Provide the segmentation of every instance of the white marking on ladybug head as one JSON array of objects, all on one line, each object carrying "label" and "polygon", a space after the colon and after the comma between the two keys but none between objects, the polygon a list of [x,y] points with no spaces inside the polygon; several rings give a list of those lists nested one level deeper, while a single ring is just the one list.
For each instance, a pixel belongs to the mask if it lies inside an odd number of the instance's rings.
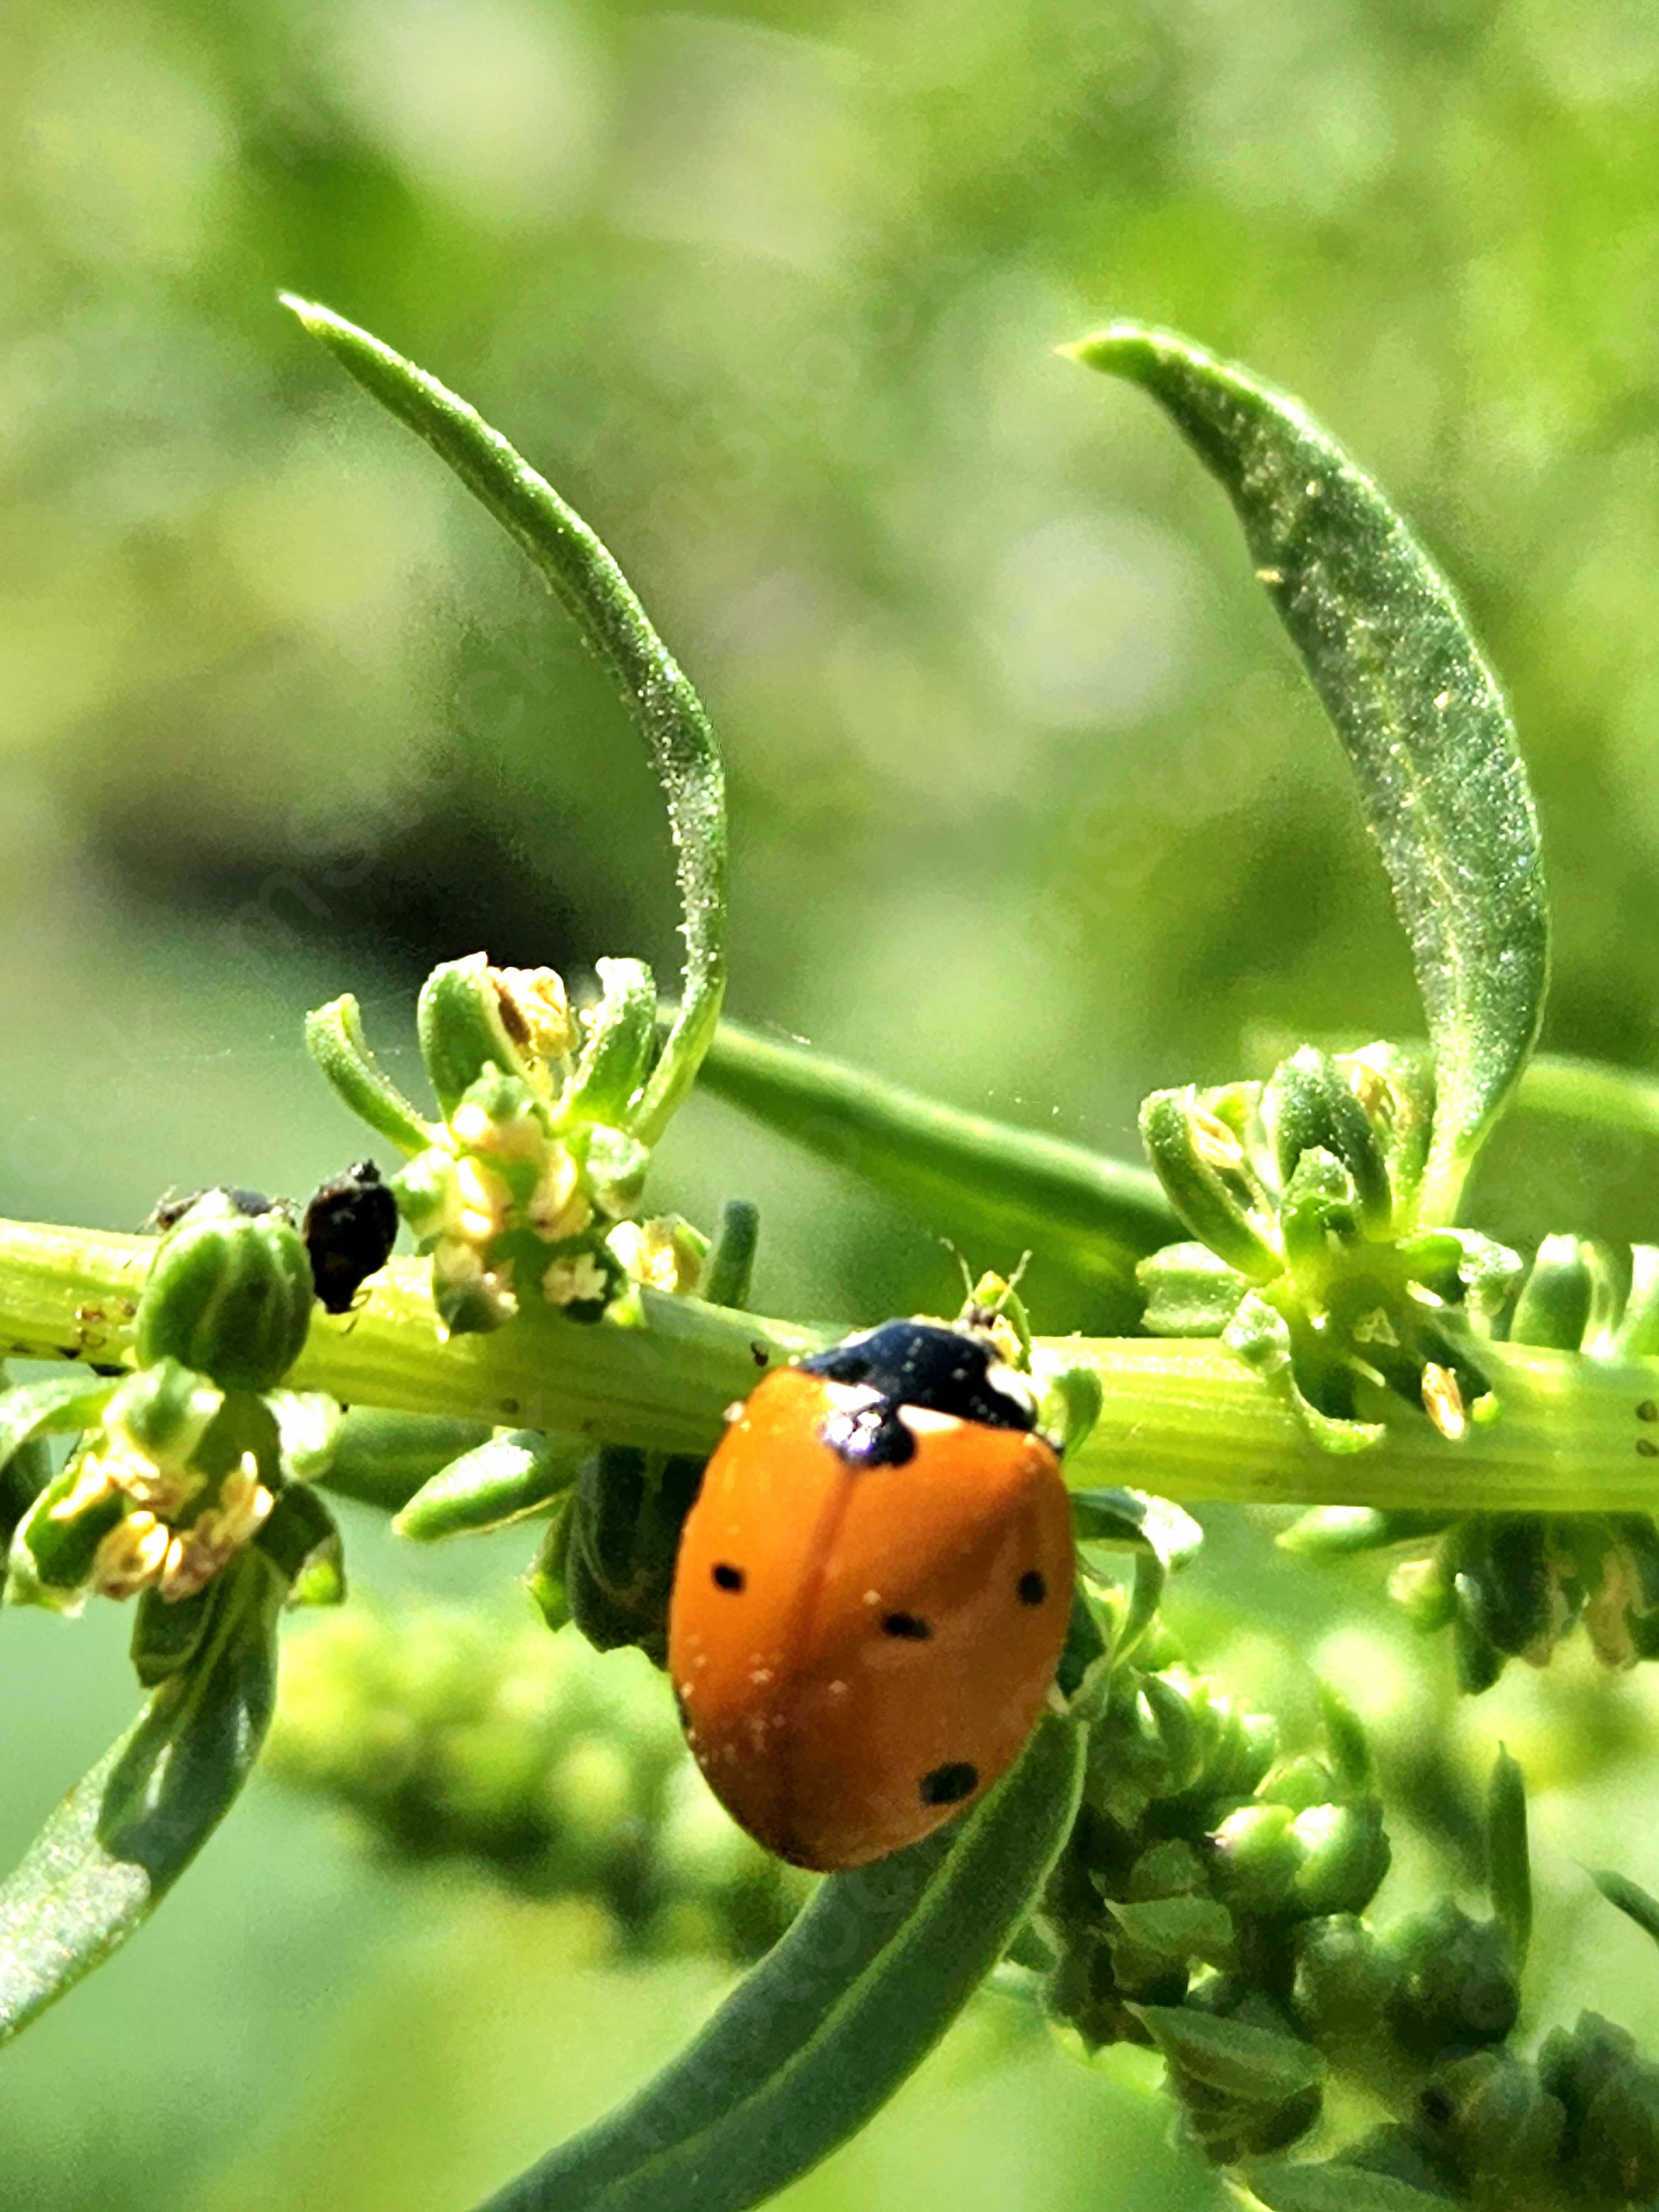
[{"label": "white marking on ladybug head", "polygon": [[919,1438],[959,1430],[964,1425],[959,1417],[932,1408],[902,1402],[896,1409],[898,1419],[910,1432]]},{"label": "white marking on ladybug head", "polygon": [[828,1403],[833,1411],[851,1413],[881,1402],[883,1393],[866,1383],[848,1383],[824,1379],[822,1385]]}]

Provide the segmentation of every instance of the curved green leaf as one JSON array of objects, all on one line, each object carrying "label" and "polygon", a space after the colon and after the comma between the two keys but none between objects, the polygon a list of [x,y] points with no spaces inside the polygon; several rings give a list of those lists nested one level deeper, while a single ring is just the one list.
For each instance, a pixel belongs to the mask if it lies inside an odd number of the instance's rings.
[{"label": "curved green leaf", "polygon": [[136,1933],[229,1808],[258,1756],[270,1717],[275,1690],[275,1621],[287,1585],[260,1553],[250,1550],[225,1571],[217,1585],[212,1613],[188,1666],[161,1683],[139,1721],[65,1798],[0,1893],[0,2043],[10,2038]]},{"label": "curved green leaf", "polygon": [[383,343],[318,304],[284,294],[283,301],[372,395],[427,441],[510,533],[540,571],[614,679],[642,735],[667,801],[686,945],[684,992],[675,1024],[629,1127],[644,1143],[655,1141],[689,1090],[719,1015],[726,977],[726,835],[723,768],[714,732],[695,690],[662,642],[612,556],[591,528],[472,407]]},{"label": "curved green leaf", "polygon": [[1448,2197],[1431,2195],[1391,2176],[1346,2163],[1308,2162],[1258,2166],[1248,2170],[1249,2202],[1267,2208],[1269,2212],[1443,2212]]},{"label": "curved green leaf", "polygon": [[1121,322],[1064,350],[1085,364],[1141,384],[1159,403],[1234,501],[1255,565],[1350,757],[1410,944],[1434,1049],[1438,1097],[1419,1218],[1451,1219],[1468,1164],[1520,1075],[1537,1034],[1548,969],[1547,919],[1535,811],[1503,698],[1449,585],[1375,484],[1297,402],[1175,334]]},{"label": "curved green leaf", "polygon": [[1526,1795],[1522,1769],[1501,1745],[1489,1789],[1486,1826],[1489,1889],[1495,1917],[1508,1936],[1516,1972],[1524,1967],[1531,1936],[1533,1908]]},{"label": "curved green leaf", "polygon": [[593,1449],[588,1439],[520,1430],[500,1433],[453,1461],[427,1481],[394,1516],[392,1526],[397,1534],[422,1542],[461,1534],[489,1530],[544,1509],[574,1483],[580,1464]]},{"label": "curved green leaf", "polygon": [[1656,1942],[1659,1944],[1659,1900],[1622,1874],[1606,1869],[1590,1872],[1593,1881],[1604,1898]]},{"label": "curved green leaf", "polygon": [[703,1061],[702,1085],[793,1140],[963,1236],[1027,1244],[1089,1279],[1127,1287],[1138,1261],[1182,1236],[1182,1227],[1154,1176],[1141,1168],[1120,1164],[1064,1140],[949,1108],[846,1065],[723,1021]]},{"label": "curved green leaf", "polygon": [[488,1422],[356,1405],[349,1408],[340,1422],[327,1468],[314,1478],[321,1488],[394,1514],[425,1486],[458,1459],[487,1443],[495,1431]]},{"label": "curved green leaf", "polygon": [[870,2118],[922,2058],[1000,1956],[1030,1908],[1071,1825],[1080,1790],[1084,1729],[1058,1715],[1046,1715],[1012,1771],[966,1820],[886,1860],[823,1881],[804,1914],[685,2051],[629,2103],[559,2148],[488,2202],[488,2212],[745,2212],[809,2169]]},{"label": "curved green leaf", "polygon": [[306,1015],[304,1041],[312,1060],[348,1109],[404,1154],[411,1158],[432,1144],[437,1133],[379,1066],[363,1034],[359,1003],[353,994],[347,994]]},{"label": "curved green leaf", "polygon": [[0,1583],[4,1580],[4,1552],[13,1533],[48,1479],[50,1466],[41,1439],[49,1433],[71,1431],[96,1424],[117,1385],[115,1380],[89,1375],[78,1365],[31,1383],[9,1386],[4,1366],[0,1366]]}]

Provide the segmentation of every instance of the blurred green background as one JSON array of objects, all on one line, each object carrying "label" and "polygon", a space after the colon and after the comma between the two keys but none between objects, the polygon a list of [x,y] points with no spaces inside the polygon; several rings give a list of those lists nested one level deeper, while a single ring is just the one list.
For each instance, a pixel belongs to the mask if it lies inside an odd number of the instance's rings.
[{"label": "blurred green background", "polygon": [[[1304,395],[1413,515],[1462,591],[1512,695],[1543,808],[1559,931],[1549,1042],[1640,1066],[1659,1059],[1658,586],[1659,17],[1631,0],[918,0],[659,13],[619,0],[215,0],[214,5],[12,0],[0,27],[0,895],[5,1091],[0,1212],[134,1227],[163,1188],[225,1178],[302,1193],[358,1147],[297,1047],[303,1009],[352,987],[394,1066],[412,1058],[411,990],[431,961],[475,948],[579,974],[604,952],[674,960],[661,809],[621,712],[493,526],[274,307],[278,284],[318,295],[435,369],[502,426],[606,535],[707,697],[728,750],[735,839],[732,1012],[975,1108],[1132,1153],[1134,1103],[1154,1084],[1241,1073],[1284,1033],[1408,1034],[1418,1022],[1407,960],[1339,758],[1250,579],[1225,505],[1147,404],[1048,350],[1114,313],[1169,321]],[[32,2208],[456,2207],[634,2081],[712,1997],[714,1969],[607,1966],[591,1924],[459,1877],[377,1872],[340,1826],[264,1784],[149,1933],[0,2065],[0,2200]],[[1560,1999],[1659,2028],[1659,1988],[1628,1931],[1585,1922],[1579,1857],[1659,1881],[1644,1803],[1651,1693],[1559,1671],[1451,1715],[1444,1657],[1375,1637],[1374,1580],[1289,1570],[1256,1527],[1225,1516],[1174,1617],[1248,1686],[1306,1699],[1293,1643],[1367,1693],[1402,1788],[1428,1736],[1482,1770],[1498,1733],[1535,1746],[1547,1908],[1577,1953]],[[1208,2205],[1205,2178],[1178,2183],[1133,2066],[1091,2075],[1001,2026],[989,1999],[870,2135],[788,2200],[799,2208]],[[664,1152],[659,1194],[701,1218],[730,1190],[763,1202],[762,1305],[860,1320],[951,1298],[956,1271],[930,1234],[700,1100]],[[0,1840],[12,1854],[131,1705],[110,1609],[80,1626],[13,1616]],[[1659,1231],[1659,1181],[1641,1152],[1512,1124],[1484,1167],[1475,1206],[1498,1232]],[[359,1583],[499,1586],[525,1548],[506,1540],[413,1565],[354,1520]],[[1087,1299],[1037,1259],[1029,1285],[1040,1325],[1088,1325]]]}]

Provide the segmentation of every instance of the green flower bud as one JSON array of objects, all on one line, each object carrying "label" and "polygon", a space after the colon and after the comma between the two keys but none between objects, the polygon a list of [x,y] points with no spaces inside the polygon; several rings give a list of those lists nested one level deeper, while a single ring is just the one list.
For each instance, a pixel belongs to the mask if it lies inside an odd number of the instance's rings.
[{"label": "green flower bud", "polygon": [[1561,2102],[1544,2088],[1534,2066],[1505,2051],[1481,2051],[1437,2067],[1420,2094],[1418,2111],[1442,2163],[1468,2185],[1488,2192],[1504,2181],[1524,2187],[1553,2167],[1563,2136],[1565,2114]]},{"label": "green flower bud", "polygon": [[1184,1089],[1153,1093],[1140,1108],[1140,1131],[1148,1158],[1178,1215],[1221,1259],[1252,1281],[1265,1281],[1281,1272],[1283,1264],[1270,1202],[1240,1135],[1192,1085]]},{"label": "green flower bud", "polygon": [[578,1016],[584,1038],[574,1075],[562,1101],[564,1113],[570,1121],[599,1122],[625,1128],[629,1112],[649,1077],[657,1053],[657,994],[650,969],[640,962],[625,959],[599,959],[595,964],[602,994],[598,1005]]},{"label": "green flower bud", "polygon": [[128,1502],[96,1454],[82,1444],[33,1502],[12,1537],[4,1595],[7,1604],[34,1604],[68,1613],[78,1612],[84,1602],[102,1544],[124,1521]]},{"label": "green flower bud", "polygon": [[554,1061],[568,1050],[573,1037],[562,984],[552,970],[496,971],[481,952],[440,965],[427,977],[418,1000],[417,1028],[428,1076],[445,1120],[448,1121],[487,1066],[529,1083],[533,1062]]},{"label": "green flower bud", "polygon": [[1589,1333],[1598,1287],[1599,1248],[1571,1236],[1558,1235],[1545,1237],[1522,1288],[1509,1326],[1510,1340],[1576,1352],[1583,1346]]},{"label": "green flower bud", "polygon": [[1294,1929],[1295,1976],[1291,2008],[1298,2029],[1317,2045],[1371,2054],[1376,2051],[1384,2010],[1398,1979],[1394,1963],[1379,1948],[1369,1927],[1353,1912],[1309,1918]]},{"label": "green flower bud", "polygon": [[1553,2030],[1538,2053],[1538,2072],[1543,2089],[1559,2102],[1565,2115],[1560,2151],[1560,2163],[1583,2191],[1612,2203],[1647,2204],[1659,2190],[1659,2069],[1641,2056],[1630,2033],[1596,2014],[1584,2012],[1571,2031]]},{"label": "green flower bud", "polygon": [[1369,1801],[1353,1806],[1320,1802],[1299,1810],[1285,1804],[1261,1802],[1237,1808],[1212,1832],[1217,1856],[1212,1875],[1216,1890],[1237,1911],[1267,1917],[1312,1917],[1359,1911],[1370,1899],[1387,1870],[1389,1855],[1379,1805]]},{"label": "green flower bud", "polygon": [[210,1192],[197,1202],[160,1244],[138,1305],[135,1330],[136,1353],[143,1367],[171,1358],[226,1389],[264,1390],[274,1387],[296,1359],[306,1340],[315,1293],[310,1262],[298,1232],[278,1210],[249,1218],[226,1194]]},{"label": "green flower bud", "polygon": [[1412,2056],[1428,2060],[1503,2042],[1514,2027],[1519,2008],[1518,1983],[1507,1938],[1497,1921],[1475,1922],[1447,1900],[1404,1921],[1382,1939],[1382,1948],[1398,1978],[1389,2008],[1389,2022],[1398,2044]]},{"label": "green flower bud", "polygon": [[[1273,1143],[1281,1185],[1291,1188],[1302,1159],[1310,1152],[1322,1152],[1345,1170],[1366,1233],[1385,1237],[1392,1222],[1393,1196],[1383,1146],[1346,1073],[1334,1059],[1311,1047],[1304,1047],[1277,1069],[1262,1094],[1262,1115]],[[1375,1096],[1374,1085],[1362,1079],[1362,1088]]]},{"label": "green flower bud", "polygon": [[1141,1322],[1148,1334],[1181,1337],[1218,1335],[1224,1330],[1247,1288],[1246,1280],[1205,1243],[1191,1243],[1168,1246],[1137,1264],[1136,1278],[1146,1303]]},{"label": "green flower bud", "polygon": [[1335,1066],[1354,1096],[1381,1150],[1393,1194],[1395,1222],[1403,1225],[1411,1220],[1427,1158],[1435,1103],[1434,1073],[1425,1054],[1379,1042],[1335,1058]]}]

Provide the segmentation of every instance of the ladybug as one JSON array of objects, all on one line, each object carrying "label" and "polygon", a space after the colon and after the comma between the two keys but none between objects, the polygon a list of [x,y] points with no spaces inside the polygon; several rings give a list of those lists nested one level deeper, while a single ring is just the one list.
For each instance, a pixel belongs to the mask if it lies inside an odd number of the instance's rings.
[{"label": "ladybug", "polygon": [[971,1309],[960,1324],[896,1319],[769,1376],[732,1413],[683,1529],[669,1610],[668,1666],[693,1755],[727,1811],[771,1851],[803,1867],[826,1871],[863,1864],[921,1838],[984,1793],[1015,1759],[1043,1706],[1067,1630],[1073,1573],[1073,1526],[1056,1446],[1039,1431],[1030,1383],[1002,1360],[984,1309]]}]

